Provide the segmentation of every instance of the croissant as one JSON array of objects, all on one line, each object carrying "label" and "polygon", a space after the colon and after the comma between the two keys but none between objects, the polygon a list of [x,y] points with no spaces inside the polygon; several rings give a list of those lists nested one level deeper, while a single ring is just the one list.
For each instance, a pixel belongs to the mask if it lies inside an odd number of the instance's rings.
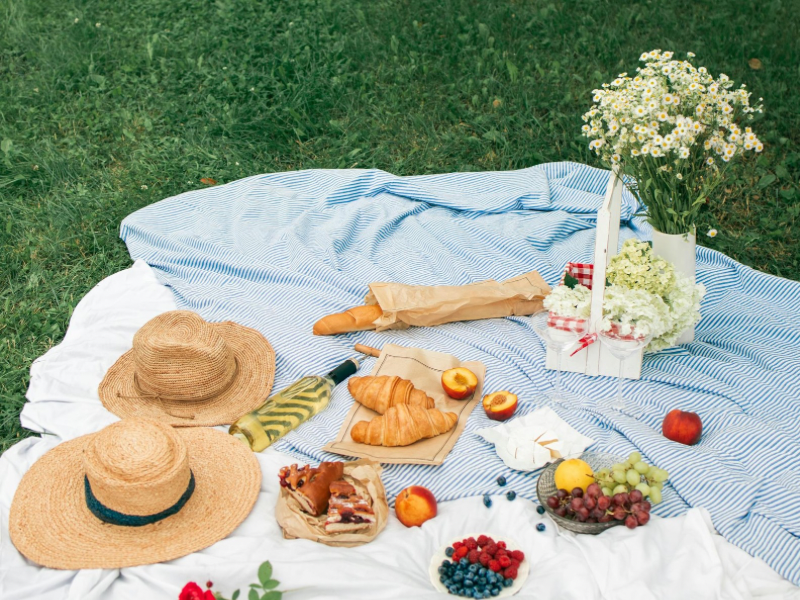
[{"label": "croissant", "polygon": [[402,404],[418,406],[425,408],[434,408],[435,401],[421,390],[416,389],[410,381],[396,376],[366,376],[364,377],[351,377],[348,382],[348,390],[356,401],[380,414],[384,414],[389,408]]},{"label": "croissant", "polygon": [[352,439],[356,442],[370,445],[393,446],[407,446],[419,440],[433,437],[446,432],[454,427],[458,419],[458,414],[450,412],[443,412],[436,409],[428,409],[417,406],[405,404],[401,404],[389,408],[384,415],[375,417],[370,421],[361,421],[355,424],[350,433]]}]

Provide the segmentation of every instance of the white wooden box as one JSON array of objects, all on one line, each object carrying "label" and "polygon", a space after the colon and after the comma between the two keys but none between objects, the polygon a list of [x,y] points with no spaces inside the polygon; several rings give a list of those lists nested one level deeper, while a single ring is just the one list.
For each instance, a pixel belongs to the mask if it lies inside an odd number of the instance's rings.
[{"label": "white wooden box", "polygon": [[[612,170],[603,204],[597,214],[596,236],[594,253],[591,302],[591,314],[589,322],[589,333],[595,333],[602,319],[603,296],[605,291],[606,269],[611,258],[618,253],[622,193],[624,184],[616,172]],[[561,370],[576,372],[592,375],[617,376],[619,372],[619,360],[609,352],[599,339],[573,356],[569,356],[573,349],[565,351],[561,361]],[[624,361],[622,377],[633,379],[640,379],[643,349]],[[546,368],[555,370],[557,359],[556,352],[547,349]]]}]

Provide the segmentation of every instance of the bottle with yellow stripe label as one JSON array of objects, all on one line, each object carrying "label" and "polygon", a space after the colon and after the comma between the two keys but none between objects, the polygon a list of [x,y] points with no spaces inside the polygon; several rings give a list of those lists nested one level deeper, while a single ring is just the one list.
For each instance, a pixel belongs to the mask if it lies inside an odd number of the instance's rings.
[{"label": "bottle with yellow stripe label", "polygon": [[229,433],[248,445],[254,452],[260,452],[292,430],[326,408],[329,403],[333,387],[355,373],[359,365],[355,359],[349,359],[324,376],[306,376],[268,398],[262,406],[238,419],[229,429]]}]

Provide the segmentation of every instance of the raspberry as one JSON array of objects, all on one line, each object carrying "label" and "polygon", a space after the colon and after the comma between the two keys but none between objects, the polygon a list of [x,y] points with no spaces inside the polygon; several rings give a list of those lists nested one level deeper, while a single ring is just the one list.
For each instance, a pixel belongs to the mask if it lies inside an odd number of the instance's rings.
[{"label": "raspberry", "polygon": [[511,558],[510,561],[510,566],[517,568],[520,566],[520,561],[516,560],[518,559]]},{"label": "raspberry", "polygon": [[495,560],[491,560],[489,563],[489,569],[494,572],[499,572],[501,569],[499,562]]},{"label": "raspberry", "polygon": [[480,554],[480,552],[476,549],[475,549],[468,551],[467,558],[471,564],[478,562]]},{"label": "raspberry", "polygon": [[512,558],[515,559],[520,562],[524,561],[524,553],[520,550],[514,550],[509,553]]},{"label": "raspberry", "polygon": [[494,556],[498,549],[496,545],[492,543],[493,544],[489,544],[485,549],[485,553],[486,551],[490,556]]},{"label": "raspberry", "polygon": [[464,545],[462,542],[456,542],[451,546],[457,551],[461,547]]},{"label": "raspberry", "polygon": [[501,556],[498,560],[499,563],[502,568],[506,568],[510,566],[511,566],[511,559],[507,556]]},{"label": "raspberry", "polygon": [[517,568],[516,568],[512,566],[508,566],[504,571],[503,576],[508,579],[512,579],[513,580],[517,578],[518,572]]},{"label": "raspberry", "polygon": [[477,541],[478,545],[482,547],[487,545],[488,544],[488,540],[487,536],[483,535],[480,535],[477,539]]},{"label": "raspberry", "polygon": [[466,541],[465,545],[470,551],[475,550],[479,547],[477,541],[472,538],[471,538]]},{"label": "raspberry", "polygon": [[454,554],[454,558],[458,559],[457,560],[466,556],[469,550],[466,546],[461,546]]},{"label": "raspberry", "polygon": [[495,544],[497,544],[498,548],[506,549],[506,543],[503,541],[499,541]]},{"label": "raspberry", "polygon": [[504,549],[500,548],[499,547],[495,554],[495,558],[499,559],[502,556],[507,556],[508,552]]},{"label": "raspberry", "polygon": [[479,556],[479,560],[480,564],[484,567],[488,567],[490,560],[491,562],[491,557],[488,553],[484,552],[482,552]]}]

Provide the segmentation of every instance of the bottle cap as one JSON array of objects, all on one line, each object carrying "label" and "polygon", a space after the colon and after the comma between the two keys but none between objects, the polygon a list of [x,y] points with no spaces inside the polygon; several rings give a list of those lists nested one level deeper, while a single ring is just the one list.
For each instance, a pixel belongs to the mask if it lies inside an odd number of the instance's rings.
[{"label": "bottle cap", "polygon": [[338,384],[357,371],[359,367],[359,362],[355,359],[348,359],[331,371],[327,376],[333,380],[335,385]]}]

